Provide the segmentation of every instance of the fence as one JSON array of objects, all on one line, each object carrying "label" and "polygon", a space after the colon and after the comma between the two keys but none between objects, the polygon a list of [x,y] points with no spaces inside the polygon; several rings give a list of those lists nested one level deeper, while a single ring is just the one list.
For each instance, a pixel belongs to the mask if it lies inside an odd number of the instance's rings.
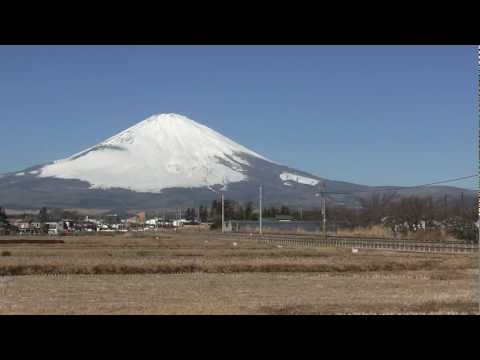
[{"label": "fence", "polygon": [[[270,234],[266,235],[252,234],[249,238],[256,241],[288,247],[305,247],[309,248],[320,247],[370,249],[423,252],[444,253],[473,253],[479,250],[478,244],[470,243],[458,240],[444,241],[420,241],[412,239],[367,238],[363,237],[329,236],[326,239],[320,236],[304,235],[280,235]],[[246,234],[237,234],[233,233],[226,236],[237,238],[241,237],[245,238]]]}]

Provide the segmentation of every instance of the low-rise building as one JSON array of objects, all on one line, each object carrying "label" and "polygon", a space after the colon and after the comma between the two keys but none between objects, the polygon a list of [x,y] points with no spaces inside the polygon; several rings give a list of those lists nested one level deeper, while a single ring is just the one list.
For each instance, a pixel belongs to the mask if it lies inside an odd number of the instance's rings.
[{"label": "low-rise building", "polygon": [[33,222],[31,223],[30,224],[30,229],[35,232],[38,233],[40,233],[42,231],[43,225],[41,222]]},{"label": "low-rise building", "polygon": [[47,222],[46,224],[48,227],[48,234],[51,235],[60,235],[64,233],[63,221],[61,222]]}]

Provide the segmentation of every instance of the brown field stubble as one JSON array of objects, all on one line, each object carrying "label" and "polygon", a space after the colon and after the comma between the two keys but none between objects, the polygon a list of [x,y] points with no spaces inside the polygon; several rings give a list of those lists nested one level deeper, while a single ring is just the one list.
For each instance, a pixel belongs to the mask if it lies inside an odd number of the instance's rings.
[{"label": "brown field stubble", "polygon": [[294,248],[282,248],[249,240],[230,240],[206,231],[202,234],[127,234],[112,236],[93,236],[63,237],[65,244],[44,244],[2,245],[0,237],[0,251],[8,251],[10,256],[0,256],[0,314],[47,314],[54,313],[69,314],[283,314],[427,313],[475,313],[478,308],[476,297],[477,255],[430,254],[365,250],[353,255],[350,249]]}]

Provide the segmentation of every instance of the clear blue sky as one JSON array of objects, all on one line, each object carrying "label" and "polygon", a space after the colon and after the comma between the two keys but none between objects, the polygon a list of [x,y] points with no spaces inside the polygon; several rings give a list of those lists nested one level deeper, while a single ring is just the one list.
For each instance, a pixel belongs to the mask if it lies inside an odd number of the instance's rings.
[{"label": "clear blue sky", "polygon": [[[26,167],[66,157],[99,142],[155,113],[174,112],[183,114],[278,162],[327,178],[371,185],[412,185],[477,173],[477,51],[475,46],[0,46],[0,173],[20,170]],[[473,188],[477,184],[474,179],[451,184]]]}]

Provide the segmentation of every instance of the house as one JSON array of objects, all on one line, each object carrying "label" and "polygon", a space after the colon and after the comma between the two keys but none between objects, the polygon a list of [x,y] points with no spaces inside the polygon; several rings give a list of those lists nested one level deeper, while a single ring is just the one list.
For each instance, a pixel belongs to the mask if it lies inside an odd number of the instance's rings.
[{"label": "house", "polygon": [[148,225],[156,226],[157,224],[157,220],[155,219],[149,219],[145,221],[145,224]]},{"label": "house", "polygon": [[117,214],[106,214],[108,215],[103,215],[102,222],[102,224],[106,224],[110,226],[117,224],[121,222],[120,216]]},{"label": "house", "polygon": [[105,224],[97,224],[96,232],[97,230],[97,232],[104,231],[112,231],[112,230],[109,225]]},{"label": "house", "polygon": [[133,223],[144,224],[145,222],[146,217],[146,213],[145,212],[141,212],[134,215],[134,216],[127,219],[128,224],[129,223]]},{"label": "house", "polygon": [[171,222],[172,226],[176,228],[177,227],[181,227],[185,224],[184,223],[182,220],[184,219],[179,219],[181,220],[174,220]]},{"label": "house", "polygon": [[30,223],[30,229],[32,232],[39,233],[42,231],[42,223],[40,222],[34,222]]},{"label": "house", "polygon": [[75,228],[75,222],[73,220],[69,219],[63,219],[63,222],[64,230],[68,232],[73,232]]},{"label": "house", "polygon": [[139,223],[145,223],[146,213],[144,212],[140,212],[135,215],[137,218]]},{"label": "house", "polygon": [[112,229],[119,232],[124,232],[128,231],[126,224],[122,223],[117,223],[119,224],[115,224],[111,225],[111,229]]},{"label": "house", "polygon": [[63,221],[61,222],[47,222],[46,224],[48,227],[48,234],[51,235],[60,235],[64,233]]},{"label": "house", "polygon": [[27,234],[31,232],[30,225],[30,223],[29,222],[21,221],[23,222],[19,222],[15,223],[15,225],[18,229],[21,234]]},{"label": "house", "polygon": [[159,226],[163,219],[159,218],[151,218],[153,219],[149,219],[145,221],[145,224],[148,225]]},{"label": "house", "polygon": [[97,226],[96,223],[95,223],[90,220],[89,221],[85,221],[76,223],[74,225],[74,230],[76,231],[80,231],[93,232],[97,230]]}]

